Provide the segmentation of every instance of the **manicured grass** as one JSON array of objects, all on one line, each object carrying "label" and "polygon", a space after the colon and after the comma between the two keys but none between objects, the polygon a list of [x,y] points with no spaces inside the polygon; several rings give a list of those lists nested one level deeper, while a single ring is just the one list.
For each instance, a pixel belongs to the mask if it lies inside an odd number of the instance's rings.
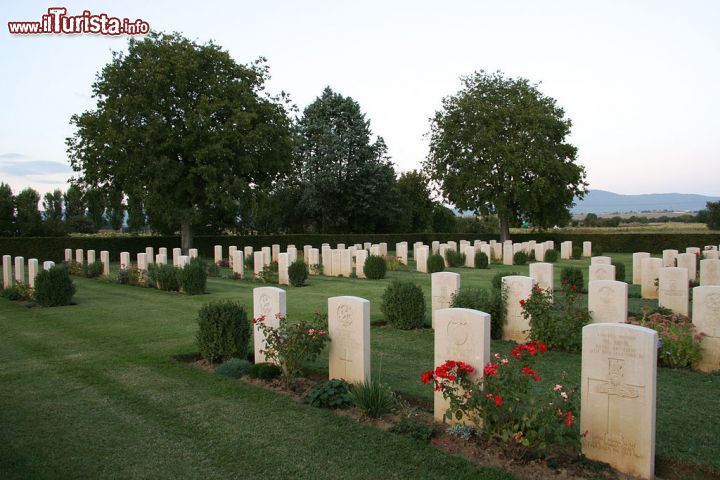
[{"label": "manicured grass", "polygon": [[[6,447],[0,458],[0,478],[128,476],[169,477],[295,476],[325,478],[408,477],[464,478],[508,478],[497,472],[477,472],[472,465],[424,445],[303,405],[258,388],[208,374],[172,360],[170,356],[195,351],[196,312],[207,300],[233,298],[250,305],[255,282],[210,278],[209,294],[195,297],[119,285],[98,279],[78,279],[77,305],[51,309],[31,309],[0,299],[0,397],[1,439]],[[720,375],[660,369],[658,379],[657,451],[660,456],[720,468]],[[400,331],[387,325],[372,328],[372,374],[400,393],[431,401],[432,388],[420,382],[419,373],[432,367],[433,341],[432,330]],[[400,270],[379,281],[311,276],[308,287],[287,288],[290,320],[327,310],[327,297],[352,294],[371,301],[371,320],[382,320],[380,301],[385,286],[394,278],[412,279],[424,289],[429,312],[430,275]],[[579,383],[580,355],[550,352],[538,364],[545,382],[554,381],[565,370],[571,382]],[[506,267],[494,265],[489,270],[451,269],[462,274],[462,286],[489,287],[492,276],[499,271],[529,272],[527,266]],[[556,263],[556,285],[563,264],[587,268],[589,259]],[[632,270],[631,255],[610,255],[625,264],[628,278]],[[328,358],[324,355],[310,367],[326,373]],[[630,298],[630,310],[654,303]],[[493,351],[508,351],[509,343],[494,340]]]}]

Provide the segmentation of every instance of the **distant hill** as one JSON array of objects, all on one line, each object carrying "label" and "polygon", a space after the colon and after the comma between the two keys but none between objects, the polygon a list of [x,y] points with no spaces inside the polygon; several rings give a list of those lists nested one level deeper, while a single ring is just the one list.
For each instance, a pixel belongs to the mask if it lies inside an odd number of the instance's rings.
[{"label": "distant hill", "polygon": [[704,209],[708,201],[720,201],[720,197],[715,197],[693,194],[667,193],[631,195],[616,194],[612,192],[600,190],[590,190],[583,200],[576,200],[576,204],[571,210],[572,214],[587,213],[616,213],[651,211],[698,211]]}]

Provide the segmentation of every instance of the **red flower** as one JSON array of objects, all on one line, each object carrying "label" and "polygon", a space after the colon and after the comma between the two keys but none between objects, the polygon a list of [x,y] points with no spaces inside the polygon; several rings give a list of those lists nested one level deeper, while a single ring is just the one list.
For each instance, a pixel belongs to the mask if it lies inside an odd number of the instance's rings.
[{"label": "red flower", "polygon": [[535,382],[539,382],[540,380],[540,376],[538,375],[534,375],[533,379],[534,379]]},{"label": "red flower", "polygon": [[495,402],[495,405],[499,407],[503,405],[503,400],[502,396],[498,395],[497,394],[494,398]]},{"label": "red flower", "polygon": [[547,350],[547,345],[543,342],[539,342],[538,345],[538,350],[542,353],[546,353],[548,349]]},{"label": "red flower", "polygon": [[484,368],[484,375],[487,377],[495,375],[497,372],[498,366],[496,362],[491,362],[493,363],[488,363]]},{"label": "red flower", "polygon": [[495,396],[491,393],[489,393],[484,396],[486,397],[484,398],[491,399]]},{"label": "red flower", "polygon": [[536,293],[542,293],[542,289],[541,287],[537,287],[536,291],[538,292]]},{"label": "red flower", "polygon": [[421,374],[421,379],[423,384],[426,384],[433,380],[433,371],[431,370]]},{"label": "red flower", "polygon": [[534,376],[535,374],[535,373],[531,368],[527,367],[523,367],[522,369],[521,367],[521,372],[529,376]]},{"label": "red flower", "polygon": [[569,410],[568,410],[565,415],[565,423],[564,421],[565,426],[569,427],[573,424],[574,418],[571,411]]},{"label": "red flower", "polygon": [[526,302],[525,301],[524,299],[521,299],[519,302],[521,306],[524,306]]}]

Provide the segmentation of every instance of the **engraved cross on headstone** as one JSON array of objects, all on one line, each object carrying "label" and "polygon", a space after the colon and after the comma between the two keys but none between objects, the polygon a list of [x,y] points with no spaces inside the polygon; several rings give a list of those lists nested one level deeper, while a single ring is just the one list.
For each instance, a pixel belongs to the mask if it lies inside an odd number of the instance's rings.
[{"label": "engraved cross on headstone", "polygon": [[594,394],[603,394],[607,396],[606,434],[611,433],[611,427],[610,423],[611,415],[612,397],[618,397],[632,399],[642,397],[644,398],[645,387],[643,386],[628,384],[624,383],[623,359],[609,358],[608,376],[607,380],[589,378],[589,391]]},{"label": "engraved cross on headstone", "polygon": [[344,348],[343,351],[343,355],[339,356],[339,360],[343,362],[344,370],[344,374],[343,376],[346,380],[348,377],[348,364],[353,362],[352,361],[352,360],[348,354],[348,348]]}]

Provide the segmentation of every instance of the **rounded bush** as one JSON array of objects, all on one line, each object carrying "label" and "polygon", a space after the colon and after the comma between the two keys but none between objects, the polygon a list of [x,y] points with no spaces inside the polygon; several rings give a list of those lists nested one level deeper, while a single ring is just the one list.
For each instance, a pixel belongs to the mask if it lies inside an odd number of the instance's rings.
[{"label": "rounded bush", "polygon": [[572,267],[564,267],[561,271],[561,283],[564,288],[569,288],[574,286],[576,291],[581,292],[584,288],[584,279],[582,270],[578,268]]},{"label": "rounded bush", "polygon": [[345,381],[338,379],[332,379],[321,382],[315,385],[307,395],[303,401],[314,407],[331,409],[338,408],[343,408],[354,404],[349,395],[349,386]]},{"label": "rounded bush", "polygon": [[466,259],[465,254],[452,249],[448,249],[445,253],[447,261],[447,267],[459,267],[464,266]]},{"label": "rounded bush", "polygon": [[215,369],[215,373],[232,378],[239,378],[248,374],[253,364],[246,359],[232,358],[223,363]]},{"label": "rounded bush", "polygon": [[572,250],[572,258],[576,260],[581,259],[582,257],[582,248],[579,246],[574,246]]},{"label": "rounded bush", "polygon": [[475,264],[476,268],[482,269],[486,269],[489,268],[489,260],[487,256],[484,252],[478,251],[475,255]]},{"label": "rounded bush", "polygon": [[526,253],[521,251],[517,252],[513,255],[513,264],[518,265],[524,265],[528,262],[528,257]]},{"label": "rounded bush", "polygon": [[556,250],[552,249],[546,251],[544,257],[544,262],[553,263],[557,261],[558,259],[558,253]]},{"label": "rounded bush", "polygon": [[197,335],[197,341],[201,356],[211,362],[224,361],[234,357],[241,358],[246,358],[248,354],[248,344],[251,333],[251,328],[246,310],[240,303],[227,300],[213,302],[203,305],[198,314],[199,329]]},{"label": "rounded bush", "polygon": [[75,286],[71,279],[67,270],[64,266],[57,265],[47,270],[41,270],[35,278],[35,289],[34,296],[35,300],[39,305],[49,307],[69,305],[76,290]]},{"label": "rounded bush", "polygon": [[182,291],[190,295],[204,294],[206,290],[207,276],[207,268],[204,261],[198,258],[194,258],[178,272],[178,279]]},{"label": "rounded bush", "polygon": [[423,293],[421,288],[417,285],[411,282],[406,282],[395,280],[386,288],[383,295],[381,309],[387,321],[392,325],[397,328],[405,330],[419,328],[424,325],[426,305]]},{"label": "rounded bush", "polygon": [[519,275],[521,275],[517,272],[513,271],[509,272],[500,272],[494,275],[491,281],[492,287],[497,290],[500,290],[502,286],[502,278],[506,276]]},{"label": "rounded bush", "polygon": [[442,256],[438,254],[433,254],[428,257],[427,263],[427,267],[428,273],[432,273],[441,272],[445,270],[445,262]]},{"label": "rounded bush", "polygon": [[615,280],[625,282],[626,280],[626,268],[624,263],[620,262],[613,263],[614,267],[615,265]]},{"label": "rounded bush", "polygon": [[150,264],[149,267],[148,274],[149,282],[158,289],[166,291],[178,291],[180,288],[178,277],[179,277],[179,269],[171,264]]},{"label": "rounded bush", "polygon": [[308,277],[309,273],[307,265],[305,264],[303,260],[297,260],[288,267],[288,272],[290,284],[295,287],[299,287],[304,285]]},{"label": "rounded bush", "polygon": [[366,259],[363,271],[367,279],[382,279],[386,276],[387,266],[385,259],[381,256],[371,255]]},{"label": "rounded bush", "polygon": [[91,278],[95,278],[101,276],[104,272],[104,267],[102,262],[97,261],[90,264],[83,265],[84,276]]},{"label": "rounded bush", "polygon": [[458,293],[453,295],[451,305],[452,308],[465,308],[482,311],[491,315],[491,336],[494,340],[502,338],[502,330],[506,311],[502,298],[499,287],[490,291],[478,288],[469,288],[461,289]]},{"label": "rounded bush", "polygon": [[248,373],[248,376],[258,379],[267,380],[271,380],[279,378],[282,374],[282,369],[277,365],[270,363],[257,363],[253,364]]}]

